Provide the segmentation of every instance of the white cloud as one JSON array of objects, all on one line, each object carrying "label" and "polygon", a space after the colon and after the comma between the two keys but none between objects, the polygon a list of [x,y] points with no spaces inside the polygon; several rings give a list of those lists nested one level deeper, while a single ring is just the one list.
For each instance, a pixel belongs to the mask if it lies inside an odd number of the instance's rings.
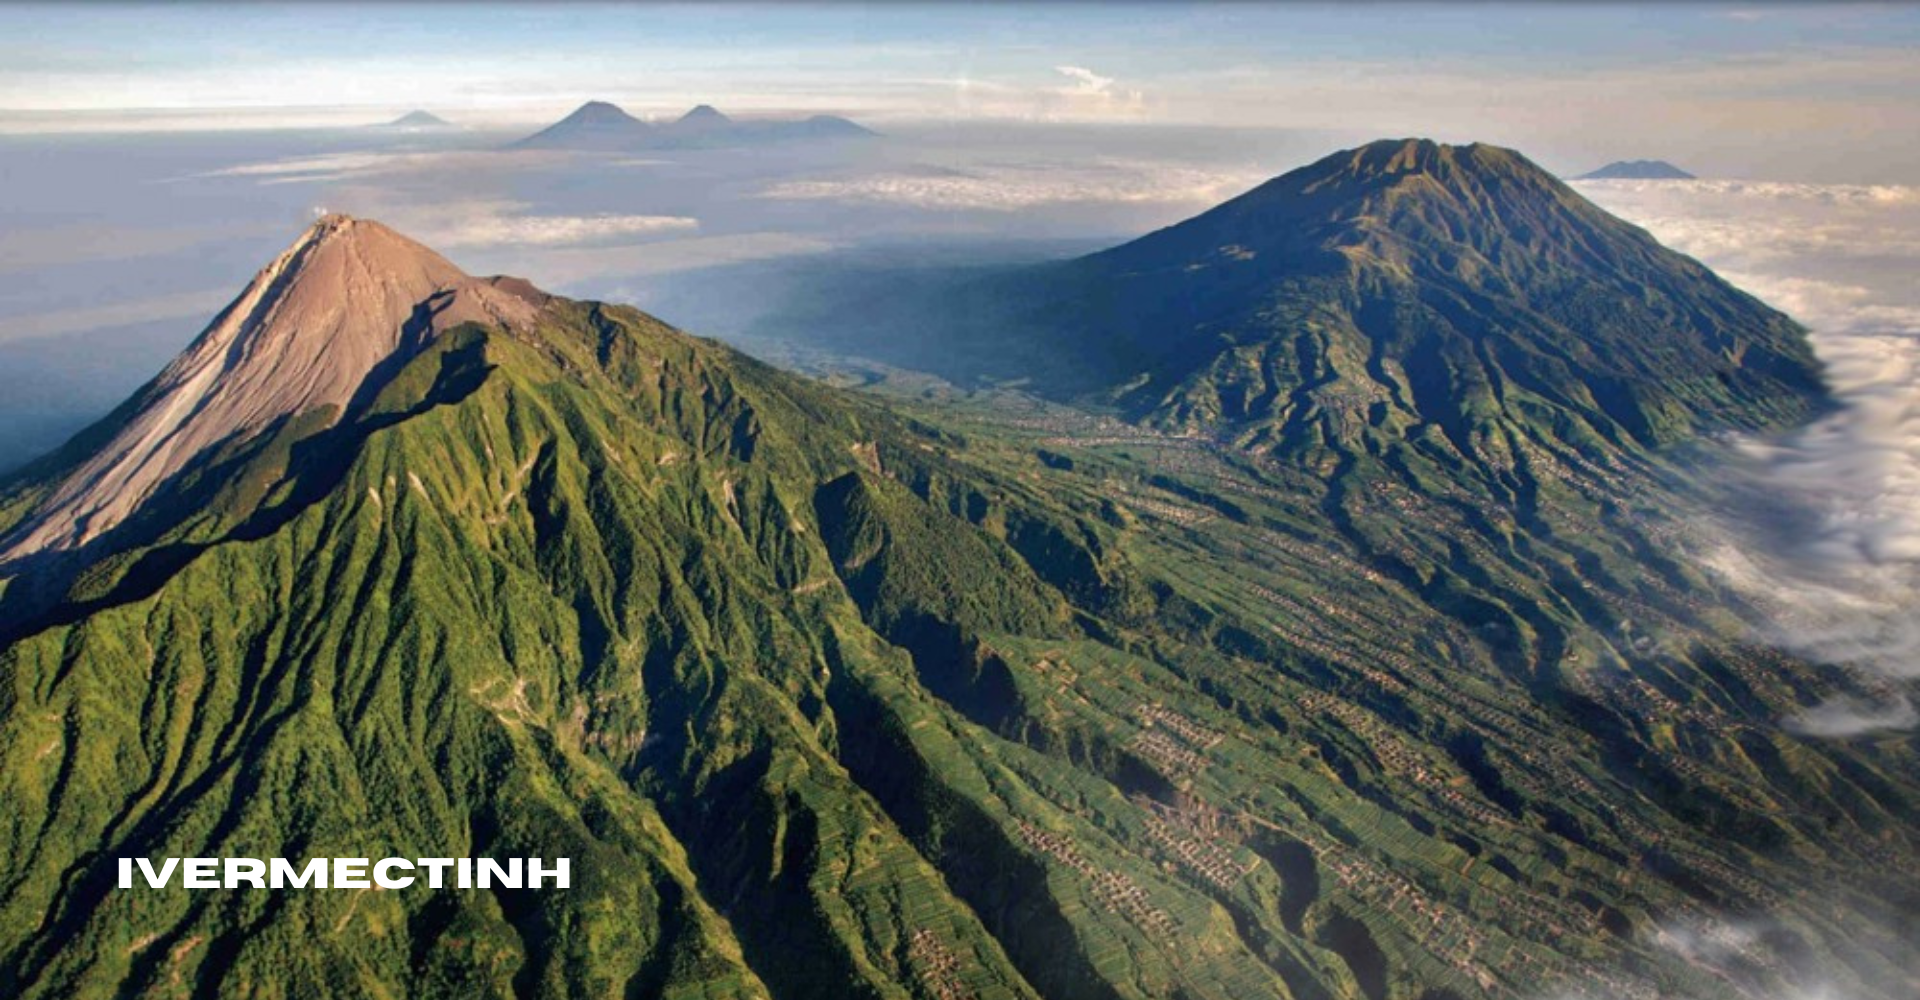
[{"label": "white cloud", "polygon": [[195,175],[210,178],[257,178],[260,184],[326,183],[371,177],[437,171],[481,170],[490,171],[538,166],[565,157],[564,153],[526,150],[450,150],[418,152],[348,152],[284,158],[239,164]]},{"label": "white cloud", "polygon": [[209,171],[197,176],[208,177],[263,177],[263,183],[334,180],[345,177],[400,169],[415,158],[402,154],[364,153],[337,153],[248,163]]},{"label": "white cloud", "polygon": [[1120,87],[1117,80],[1081,66],[1061,65],[1055,67],[1055,71],[1073,82],[1056,90],[1058,104],[1052,111],[1051,117],[1098,118],[1125,117],[1142,117],[1146,110],[1145,94],[1140,90]]},{"label": "white cloud", "polygon": [[[1768,611],[1767,639],[1821,661],[1872,669],[1897,683],[1920,674],[1920,490],[1920,292],[1910,278],[1920,271],[1920,188],[1898,185],[1820,185],[1741,181],[1645,182],[1581,182],[1582,192],[1807,325],[1840,407],[1810,425],[1779,437],[1742,441],[1735,473],[1755,492],[1808,514],[1798,531],[1735,519],[1703,529],[1716,538],[1704,560],[1722,578]],[[1786,720],[1788,728],[1808,736],[1835,737],[1920,724],[1910,698],[1889,688],[1874,700],[1836,698]]]},{"label": "white cloud", "polygon": [[572,288],[585,288],[585,294],[608,295],[591,287],[608,279],[655,276],[737,263],[821,253],[837,248],[829,241],[778,232],[758,232],[671,240],[640,244],[602,247],[527,248],[516,252],[503,269],[510,273],[536,276],[540,286],[562,292]]},{"label": "white cloud", "polygon": [[620,245],[655,241],[665,237],[679,237],[699,231],[699,220],[684,216],[623,214],[533,214],[528,203],[503,199],[473,199],[435,203],[411,201],[392,193],[377,193],[349,199],[349,211],[385,223],[428,246],[445,251],[524,248],[535,249]]},{"label": "white cloud", "polygon": [[1108,94],[1116,80],[1103,76],[1083,67],[1067,65],[1055,66],[1055,71],[1076,81],[1075,85],[1065,89],[1067,93],[1085,96],[1098,96]]},{"label": "white cloud", "polygon": [[[1788,911],[1729,913],[1687,907],[1663,915],[1640,933],[1641,942],[1666,963],[1721,979],[1734,986],[1730,994],[1753,1000],[1857,1000],[1904,995],[1909,982],[1866,982],[1867,992],[1853,992],[1782,944],[1797,940],[1801,933],[1781,915]],[[1537,1000],[1620,1000],[1640,996],[1679,997],[1644,977],[1648,970],[1639,960],[1601,970],[1593,970],[1578,983],[1564,980],[1550,992],[1534,994]],[[1794,910],[1830,910],[1831,901],[1801,898]],[[1887,928],[1872,928],[1875,937],[1889,937]],[[1727,973],[1735,967],[1747,972],[1736,979]]]},{"label": "white cloud", "polygon": [[1051,66],[1052,76],[1035,77],[1028,72],[992,77],[963,72],[948,76],[897,76],[882,82],[880,90],[901,102],[889,109],[894,116],[911,118],[933,115],[940,118],[1005,119],[1048,122],[1148,121],[1160,109],[1143,88],[1122,85],[1119,80],[1078,64]]},{"label": "white cloud", "polygon": [[1785,724],[1789,730],[1806,735],[1829,738],[1844,738],[1886,731],[1905,731],[1920,725],[1920,714],[1906,695],[1897,695],[1887,702],[1877,703],[1855,698],[1839,697],[1827,701],[1787,720]]},{"label": "white cloud", "polygon": [[[486,203],[486,207],[450,225],[424,231],[423,240],[431,245],[453,248],[484,246],[517,246],[550,247],[628,242],[641,238],[688,233],[698,229],[698,221],[692,217],[643,215],[603,215],[579,216],[511,214],[516,203]],[[496,205],[505,210],[487,210]]]},{"label": "white cloud", "polygon": [[1139,161],[1097,161],[1090,164],[1010,164],[980,167],[970,171],[926,169],[840,178],[792,181],[772,185],[761,192],[760,197],[793,200],[830,200],[897,204],[935,210],[977,210],[1010,212],[1051,204],[1076,203],[1140,204],[1212,204],[1240,194],[1266,178],[1266,174],[1255,168],[1211,168],[1180,164]]},{"label": "white cloud", "polygon": [[[1836,983],[1779,946],[1778,941],[1798,938],[1798,932],[1775,914],[1751,913],[1740,915],[1697,913],[1689,916],[1665,920],[1652,928],[1650,944],[1677,957],[1696,969],[1727,978],[1725,970],[1738,965],[1768,970],[1772,981],[1736,989],[1738,995],[1765,1000],[1853,1000],[1868,997],[1907,995],[1913,981],[1894,978],[1863,983],[1868,992],[1860,993]],[[1804,910],[1829,910],[1832,904],[1830,900],[1802,899]],[[1872,928],[1873,937],[1888,937],[1887,928]],[[1609,998],[1583,996],[1580,1000],[1614,1000]]]}]

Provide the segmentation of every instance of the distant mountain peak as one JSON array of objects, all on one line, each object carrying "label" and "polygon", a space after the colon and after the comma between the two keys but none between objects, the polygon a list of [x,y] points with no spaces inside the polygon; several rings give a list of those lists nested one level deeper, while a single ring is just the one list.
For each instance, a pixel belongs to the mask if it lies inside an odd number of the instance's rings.
[{"label": "distant mountain peak", "polygon": [[383,127],[405,129],[433,129],[454,128],[451,123],[429,112],[422,110],[414,110],[386,123]]},{"label": "distant mountain peak", "polygon": [[326,409],[334,421],[366,397],[372,377],[394,356],[411,354],[443,330],[470,320],[510,326],[530,322],[543,296],[507,280],[473,278],[439,254],[377,222],[330,213],[316,221],[253,279],[239,297],[178,357],[137,395],[117,432],[90,459],[72,470],[36,511],[0,545],[0,561],[84,544],[123,522],[161,484],[210,450],[262,433],[283,420]]},{"label": "distant mountain peak", "polygon": [[845,118],[820,114],[801,120],[735,120],[709,104],[699,104],[673,121],[658,125],[649,125],[610,103],[595,101],[585,104],[563,120],[515,144],[519,148],[600,152],[676,148],[716,148],[799,141],[828,141],[876,136],[873,132]]},{"label": "distant mountain peak", "polygon": [[621,150],[632,148],[645,141],[654,131],[653,127],[610,102],[594,100],[583,104],[558,122],[514,144],[518,148],[537,149]]},{"label": "distant mountain peak", "polygon": [[590,124],[622,124],[629,123],[640,125],[644,123],[613,103],[597,100],[592,100],[583,104],[563,119],[561,123]]},{"label": "distant mountain peak", "polygon": [[702,123],[725,124],[732,124],[732,119],[709,104],[700,104],[688,111],[677,120],[681,124]]},{"label": "distant mountain peak", "polygon": [[817,114],[807,117],[798,126],[814,137],[831,138],[877,137],[882,134],[842,116],[827,114]]},{"label": "distant mountain peak", "polygon": [[1633,160],[1612,162],[1594,171],[1578,176],[1577,180],[1636,179],[1643,180],[1684,180],[1697,179],[1694,175],[1664,160]]},{"label": "distant mountain peak", "polygon": [[741,124],[710,105],[702,104],[693,108],[661,130],[663,134],[674,139],[717,137],[737,132],[742,128]]}]

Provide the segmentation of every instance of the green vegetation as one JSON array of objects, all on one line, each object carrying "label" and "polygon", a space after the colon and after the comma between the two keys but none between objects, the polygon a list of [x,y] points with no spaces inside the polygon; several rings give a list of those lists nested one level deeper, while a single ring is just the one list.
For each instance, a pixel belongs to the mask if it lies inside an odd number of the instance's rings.
[{"label": "green vegetation", "polygon": [[1826,405],[1812,353],[1797,324],[1596,206],[1516,152],[1486,145],[1446,146],[1423,140],[1387,140],[1328,156],[1177,225],[1082,259],[939,284],[910,272],[855,289],[859,309],[878,312],[875,323],[844,323],[847,304],[831,299],[767,331],[940,373],[957,381],[1012,380],[1054,400],[1096,402],[1170,432],[1228,436],[1244,448],[1317,462],[1408,441],[1466,464],[1510,465],[1513,438],[1594,456],[1615,448],[1659,447],[1710,432],[1784,425]]},{"label": "green vegetation", "polygon": [[[313,415],[231,448],[151,502],[122,549],[39,563],[0,592],[8,635],[0,663],[0,996],[1110,998],[1774,997],[1812,982],[1891,1000],[1919,973],[1902,918],[1920,895],[1920,763],[1910,736],[1818,743],[1783,733],[1779,717],[1866,680],[1750,645],[1735,601],[1687,565],[1675,539],[1695,500],[1670,489],[1658,440],[1694,426],[1767,424],[1814,405],[1765,370],[1667,398],[1635,390],[1659,434],[1617,434],[1585,404],[1499,386],[1480,424],[1390,414],[1349,425],[1310,396],[1272,423],[1248,408],[1217,437],[1156,404],[1134,425],[1012,395],[889,404],[787,375],[624,308],[556,301],[531,332],[464,326],[440,336],[342,424]],[[332,856],[571,855],[572,890],[234,893],[111,889],[116,856]],[[68,456],[0,491],[0,524],[18,520]],[[1764,925],[1697,962],[1662,935]],[[1780,356],[1805,348],[1781,325]]]}]

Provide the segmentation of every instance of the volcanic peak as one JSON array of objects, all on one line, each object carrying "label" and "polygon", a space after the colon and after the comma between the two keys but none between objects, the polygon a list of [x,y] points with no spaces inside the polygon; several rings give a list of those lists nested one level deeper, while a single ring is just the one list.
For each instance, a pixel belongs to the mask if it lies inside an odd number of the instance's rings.
[{"label": "volcanic peak", "polygon": [[331,213],[318,220],[267,266],[186,350],[130,401],[108,443],[67,473],[35,511],[0,544],[0,562],[85,544],[126,520],[157,488],[211,449],[244,441],[289,418],[324,409],[335,422],[378,388],[376,376],[392,359],[410,356],[442,331],[468,321],[515,328],[532,322],[546,297],[522,281],[472,278],[439,254],[377,222]]}]

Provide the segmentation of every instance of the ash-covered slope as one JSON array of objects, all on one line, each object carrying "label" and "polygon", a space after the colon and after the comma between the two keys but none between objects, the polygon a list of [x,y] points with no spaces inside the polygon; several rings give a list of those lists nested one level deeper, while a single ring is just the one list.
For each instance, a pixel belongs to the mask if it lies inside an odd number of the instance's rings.
[{"label": "ash-covered slope", "polygon": [[0,563],[86,544],[116,527],[167,481],[218,446],[238,444],[285,420],[311,415],[324,427],[378,388],[377,372],[403,362],[443,329],[468,321],[524,326],[537,313],[542,296],[528,289],[470,277],[439,255],[375,222],[334,215],[319,220],[257,276],[184,353],[84,440],[105,438],[92,453],[62,470],[55,483],[0,540]]}]

